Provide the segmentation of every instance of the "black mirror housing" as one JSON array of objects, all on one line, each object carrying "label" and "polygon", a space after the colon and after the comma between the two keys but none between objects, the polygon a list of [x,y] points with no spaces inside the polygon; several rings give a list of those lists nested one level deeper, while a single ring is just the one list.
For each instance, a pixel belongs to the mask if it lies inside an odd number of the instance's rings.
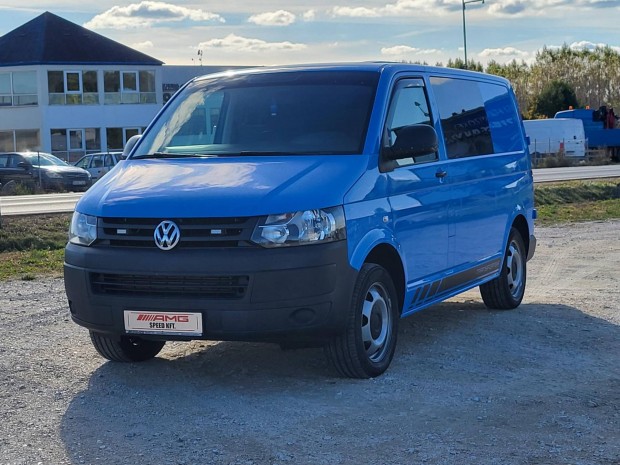
[{"label": "black mirror housing", "polygon": [[383,150],[383,156],[389,160],[395,160],[434,153],[438,151],[438,137],[436,131],[432,126],[424,124],[416,124],[412,125],[404,126],[393,130],[396,135],[396,139],[393,145]]},{"label": "black mirror housing", "polygon": [[140,135],[133,135],[127,142],[123,150],[123,152],[121,156],[123,159],[126,159],[142,136]]}]

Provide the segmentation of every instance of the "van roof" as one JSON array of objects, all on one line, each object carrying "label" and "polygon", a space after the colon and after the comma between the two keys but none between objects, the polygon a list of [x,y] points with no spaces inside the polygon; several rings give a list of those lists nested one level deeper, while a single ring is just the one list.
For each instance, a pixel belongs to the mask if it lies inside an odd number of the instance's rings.
[{"label": "van roof", "polygon": [[395,62],[386,62],[378,61],[376,62],[336,63],[326,63],[287,65],[266,67],[246,68],[238,70],[226,71],[197,77],[193,80],[200,80],[209,78],[238,76],[252,74],[258,74],[284,72],[313,71],[362,71],[383,73],[392,75],[403,72],[417,73],[415,72],[439,74],[448,76],[474,77],[477,79],[483,78],[500,82],[507,84],[507,80],[501,77],[493,75],[472,71],[453,68]]}]

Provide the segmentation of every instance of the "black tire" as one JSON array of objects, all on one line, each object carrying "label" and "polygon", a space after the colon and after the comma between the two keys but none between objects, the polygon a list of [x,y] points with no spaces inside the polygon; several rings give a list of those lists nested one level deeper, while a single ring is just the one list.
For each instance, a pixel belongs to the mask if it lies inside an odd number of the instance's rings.
[{"label": "black tire", "polygon": [[379,376],[389,367],[396,347],[399,313],[397,296],[391,277],[383,267],[375,264],[364,264],[360,271],[354,288],[345,331],[341,334],[331,339],[325,347],[326,356],[337,372],[343,376],[353,378],[367,378]]},{"label": "black tire", "polygon": [[110,336],[95,332],[90,331],[90,336],[93,346],[101,356],[111,361],[120,362],[139,362],[151,359],[159,353],[165,344],[165,341],[157,341],[145,340],[135,337],[121,335],[117,336]]},{"label": "black tire", "polygon": [[513,309],[519,306],[523,298],[526,286],[527,270],[527,254],[523,239],[517,228],[511,228],[510,233],[506,247],[504,259],[500,275],[496,278],[480,286],[480,293],[485,304],[488,308],[504,310]]}]

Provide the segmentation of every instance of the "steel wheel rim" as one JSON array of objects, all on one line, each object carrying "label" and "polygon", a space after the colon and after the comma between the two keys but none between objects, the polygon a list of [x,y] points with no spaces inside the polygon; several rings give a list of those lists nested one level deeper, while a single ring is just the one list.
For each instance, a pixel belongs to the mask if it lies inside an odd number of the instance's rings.
[{"label": "steel wheel rim", "polygon": [[366,354],[369,360],[373,362],[378,362],[383,359],[388,350],[391,337],[392,327],[392,321],[391,302],[387,291],[383,285],[379,283],[374,283],[367,291],[362,307],[361,330],[362,340]]},{"label": "steel wheel rim", "polygon": [[508,250],[506,263],[507,273],[507,283],[511,294],[514,299],[519,298],[524,285],[524,263],[520,248],[515,241],[511,241]]}]

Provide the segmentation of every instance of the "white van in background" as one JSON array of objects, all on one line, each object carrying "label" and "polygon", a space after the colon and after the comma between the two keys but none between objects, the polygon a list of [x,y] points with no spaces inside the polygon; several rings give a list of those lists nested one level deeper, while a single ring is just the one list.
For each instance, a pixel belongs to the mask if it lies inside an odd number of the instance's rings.
[{"label": "white van in background", "polygon": [[586,139],[582,120],[567,118],[555,118],[551,119],[523,120],[526,134],[529,138],[529,150],[533,157],[544,155],[551,155],[562,154],[569,157],[581,158],[585,157],[586,147]]}]

